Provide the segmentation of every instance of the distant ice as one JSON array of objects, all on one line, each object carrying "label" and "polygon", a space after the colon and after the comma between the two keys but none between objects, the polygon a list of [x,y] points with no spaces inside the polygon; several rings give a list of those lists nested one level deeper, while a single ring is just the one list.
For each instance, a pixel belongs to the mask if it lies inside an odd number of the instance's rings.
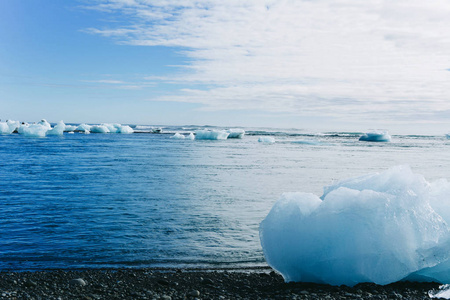
[{"label": "distant ice", "polygon": [[65,127],[64,132],[72,132],[76,130],[77,128],[77,126],[71,125],[67,125],[66,123]]},{"label": "distant ice", "polygon": [[20,126],[20,122],[18,121],[13,121],[9,120],[6,122],[0,122],[0,134],[10,134],[17,130]]},{"label": "distant ice", "polygon": [[119,129],[118,133],[125,134],[129,134],[134,133],[134,131],[130,126],[126,125],[121,125]]},{"label": "distant ice", "polygon": [[258,142],[271,144],[275,143],[275,139],[273,137],[267,136],[263,136],[265,137],[259,137]]},{"label": "distant ice", "polygon": [[195,139],[198,140],[224,140],[228,138],[229,133],[223,130],[197,130],[195,133]]},{"label": "distant ice", "polygon": [[191,132],[188,136],[187,139],[194,140],[195,139],[195,135]]},{"label": "distant ice", "polygon": [[30,124],[26,124],[19,127],[18,132],[20,134],[27,137],[45,137],[49,128],[44,124],[34,124],[28,125]]},{"label": "distant ice", "polygon": [[245,134],[245,131],[242,129],[228,129],[227,131],[229,134],[227,138],[229,139],[232,138],[242,139]]},{"label": "distant ice", "polygon": [[62,136],[64,133],[66,125],[65,125],[63,121],[59,121],[55,126],[53,129],[49,129],[46,134],[49,135],[57,135]]},{"label": "distant ice", "polygon": [[171,138],[178,139],[183,139],[187,138],[183,135],[177,132],[178,133],[176,133],[172,136],[171,137]]},{"label": "distant ice", "polygon": [[450,184],[445,179],[429,184],[422,175],[415,174],[406,166],[399,166],[379,174],[371,174],[342,181],[324,189],[324,194],[321,198],[309,193],[285,193],[275,204],[260,226],[261,243],[267,263],[282,274],[286,281],[298,281],[324,283],[335,285],[345,284],[352,286],[361,282],[373,282],[379,284],[388,284],[410,276],[415,280],[426,281],[434,280],[443,283],[450,283],[450,194]]},{"label": "distant ice", "polygon": [[90,127],[90,132],[95,133],[110,133],[110,131],[107,126],[101,125],[94,125]]},{"label": "distant ice", "polygon": [[379,131],[374,131],[368,132],[363,135],[358,139],[361,141],[380,142],[389,142],[391,141],[391,137],[388,133],[387,131],[383,131],[377,130]]},{"label": "distant ice", "polygon": [[91,128],[91,126],[87,124],[83,123],[84,124],[80,124],[77,128],[76,130],[82,132],[90,132]]}]

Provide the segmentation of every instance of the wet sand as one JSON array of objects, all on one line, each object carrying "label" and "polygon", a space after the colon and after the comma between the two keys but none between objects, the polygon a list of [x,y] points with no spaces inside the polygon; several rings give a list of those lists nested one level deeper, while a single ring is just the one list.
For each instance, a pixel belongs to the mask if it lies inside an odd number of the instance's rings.
[{"label": "wet sand", "polygon": [[179,269],[109,269],[105,270],[93,269],[72,271],[64,270],[56,270],[25,272],[14,272],[6,271],[0,272],[0,299],[113,299],[273,299],[429,299],[428,292],[439,287],[438,283],[426,283],[400,282],[383,286],[370,283],[359,284],[353,287],[343,286],[335,286],[307,283],[285,283],[280,275],[265,269],[258,270],[201,270]]}]

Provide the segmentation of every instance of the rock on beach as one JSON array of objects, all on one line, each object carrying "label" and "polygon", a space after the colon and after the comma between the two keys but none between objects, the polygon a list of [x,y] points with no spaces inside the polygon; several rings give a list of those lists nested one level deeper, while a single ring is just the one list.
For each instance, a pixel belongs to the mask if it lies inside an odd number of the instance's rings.
[{"label": "rock on beach", "polygon": [[25,272],[16,272],[6,271],[0,272],[0,299],[48,299],[52,300],[63,299],[163,299],[167,300],[178,299],[331,299],[429,299],[429,291],[438,289],[439,283],[427,283],[399,282],[383,286],[370,283],[359,284],[353,287],[306,283],[285,283],[282,277],[275,272],[269,273],[270,269],[235,270],[140,269],[97,269],[76,271],[60,270]]}]

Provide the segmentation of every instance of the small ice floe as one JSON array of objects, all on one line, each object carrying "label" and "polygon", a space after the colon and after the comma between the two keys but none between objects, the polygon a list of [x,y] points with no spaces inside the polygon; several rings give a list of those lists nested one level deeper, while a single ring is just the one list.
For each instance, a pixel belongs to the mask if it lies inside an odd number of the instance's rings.
[{"label": "small ice floe", "polygon": [[101,125],[93,125],[92,127],[91,125],[90,131],[93,133],[110,133],[110,131],[107,126]]},{"label": "small ice floe", "polygon": [[196,139],[195,138],[195,136],[192,132],[188,135],[187,139],[192,140]]},{"label": "small ice floe", "polygon": [[163,131],[161,127],[156,127],[158,128],[151,128],[151,132],[154,133],[162,133],[162,131]]},{"label": "small ice floe", "polygon": [[20,126],[20,122],[18,121],[13,121],[9,120],[5,122],[0,122],[0,134],[10,134],[16,131]]},{"label": "small ice floe", "polygon": [[77,126],[71,125],[67,125],[66,123],[65,127],[64,132],[74,132],[77,128]]},{"label": "small ice floe", "polygon": [[223,130],[197,130],[195,133],[195,139],[198,140],[224,140],[228,138],[229,133]]},{"label": "small ice floe", "polygon": [[404,279],[414,281],[433,281],[450,284],[450,195],[450,183],[444,179],[433,182],[427,182],[422,175],[414,174],[408,166],[398,166],[381,173],[370,174],[345,180],[324,188],[324,194],[320,198],[312,193],[292,192],[283,194],[260,225],[260,239],[266,261],[273,268],[281,273],[286,282],[294,281],[311,282],[353,286],[358,283],[371,282],[384,285]]},{"label": "small ice floe", "polygon": [[171,137],[171,138],[176,139],[183,139],[187,138],[183,135],[177,132],[172,136]]},{"label": "small ice floe", "polygon": [[389,142],[391,141],[391,137],[388,133],[387,131],[377,130],[375,131],[368,132],[362,135],[359,139],[359,141],[379,142]]},{"label": "small ice floe", "polygon": [[66,126],[62,120],[61,119],[54,127],[54,128],[47,131],[47,135],[55,135],[62,136],[64,134],[65,128]]},{"label": "small ice floe", "polygon": [[229,129],[225,132],[228,132],[229,134],[227,138],[229,139],[232,138],[242,139],[245,134],[245,131],[242,129]]},{"label": "small ice floe", "polygon": [[275,139],[272,137],[268,136],[258,137],[258,142],[262,143],[271,144],[275,143]]},{"label": "small ice floe", "polygon": [[49,128],[46,126],[42,124],[34,124],[28,125],[30,124],[25,124],[21,126],[20,126],[18,130],[18,133],[24,136],[29,137],[45,137]]},{"label": "small ice floe", "polygon": [[76,131],[83,132],[85,133],[90,132],[91,128],[91,126],[87,124],[83,123],[84,124],[80,124],[76,129]]},{"label": "small ice floe", "polygon": [[291,142],[295,144],[310,145],[323,145],[323,143],[319,141],[315,140],[299,140],[297,141],[296,141]]}]

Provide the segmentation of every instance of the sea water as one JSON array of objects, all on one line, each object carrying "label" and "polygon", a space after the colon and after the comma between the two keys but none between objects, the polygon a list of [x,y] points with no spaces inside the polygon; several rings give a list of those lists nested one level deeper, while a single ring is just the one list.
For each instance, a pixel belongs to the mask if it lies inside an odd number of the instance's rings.
[{"label": "sea water", "polygon": [[[392,135],[391,143],[378,143],[359,141],[360,133],[313,132],[296,129],[265,129],[245,128],[246,134],[242,139],[210,140],[171,139],[176,132],[186,135],[210,127],[163,127],[163,134],[154,134],[151,126],[133,126],[135,133],[129,135],[76,133],[40,138],[29,138],[16,134],[0,135],[0,270],[27,270],[57,268],[156,267],[234,268],[266,266],[259,238],[259,225],[283,192],[309,192],[322,195],[323,187],[347,178],[385,170],[396,165],[409,165],[414,172],[424,175],[429,181],[450,177],[450,141],[444,136],[418,136]],[[275,143],[257,142],[262,137],[271,137]]]}]

